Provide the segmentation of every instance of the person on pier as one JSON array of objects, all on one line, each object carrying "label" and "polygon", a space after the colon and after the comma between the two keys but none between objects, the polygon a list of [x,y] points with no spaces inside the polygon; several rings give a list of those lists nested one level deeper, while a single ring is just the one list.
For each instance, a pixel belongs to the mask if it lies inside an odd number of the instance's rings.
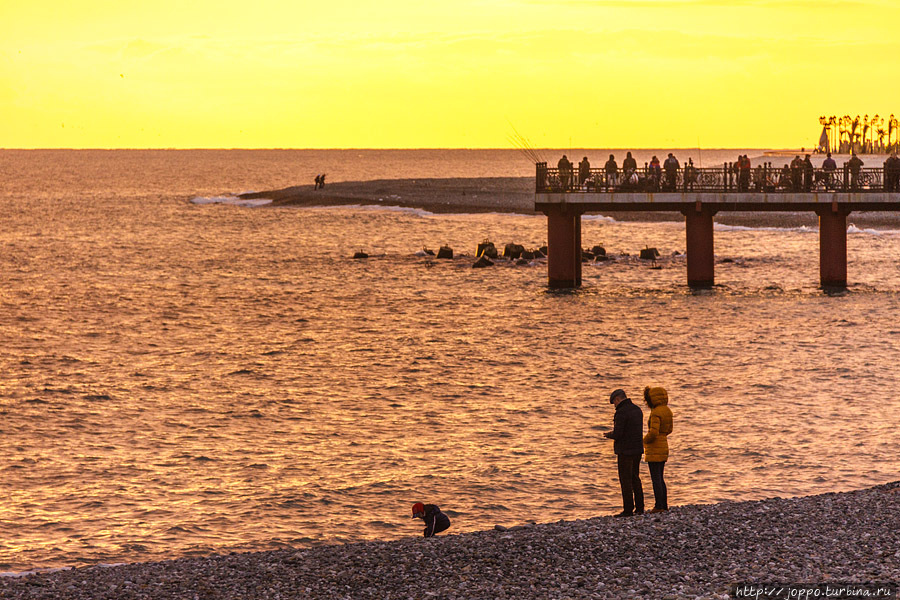
[{"label": "person on pier", "polygon": [[898,158],[896,152],[894,152],[888,157],[884,163],[883,174],[883,182],[885,191],[890,192],[896,192],[900,191],[900,170],[900,158]]},{"label": "person on pier", "polygon": [[557,165],[559,174],[560,182],[563,190],[568,190],[571,185],[573,170],[573,164],[568,159],[566,155],[563,155],[561,159],[559,160]]},{"label": "person on pier", "polygon": [[432,537],[436,534],[446,530],[450,527],[450,521],[446,514],[442,513],[438,506],[431,504],[424,504],[420,502],[416,502],[412,508],[412,518],[419,518],[425,520],[424,537]]},{"label": "person on pier", "polygon": [[860,160],[854,151],[851,157],[847,164],[850,172],[850,184],[851,190],[857,190],[859,186],[859,176],[860,170],[864,163],[861,159]]},{"label": "person on pier", "polygon": [[579,185],[584,185],[586,181],[590,178],[590,170],[591,166],[587,156],[586,155],[579,164]]},{"label": "person on pier", "polygon": [[605,164],[604,168],[606,175],[606,191],[614,190],[617,185],[618,167],[613,154],[609,154],[609,159]]},{"label": "person on pier", "polygon": [[675,192],[677,187],[676,182],[677,172],[680,167],[680,165],[673,153],[669,153],[667,158],[663,164],[663,168],[666,176],[666,185],[664,191]]},{"label": "person on pier", "polygon": [[648,464],[654,493],[654,508],[649,512],[654,513],[668,511],[667,494],[667,487],[664,480],[664,469],[669,453],[667,437],[673,431],[673,417],[672,412],[668,406],[668,396],[664,387],[647,387],[643,390],[644,401],[651,410],[648,420],[648,431],[643,439],[645,460]]},{"label": "person on pier", "polygon": [[650,187],[652,192],[658,192],[660,183],[662,171],[660,162],[657,156],[653,155],[649,164],[648,170],[649,168]]},{"label": "person on pier", "polygon": [[630,179],[633,174],[637,172],[637,162],[633,157],[630,151],[626,153],[626,157],[623,161],[623,175],[626,181]]},{"label": "person on pier", "polygon": [[829,151],[826,158],[823,162],[822,169],[824,173],[825,184],[826,190],[833,190],[839,187],[836,181],[835,174],[837,167],[835,160],[832,157],[832,155]]},{"label": "person on pier", "polygon": [[811,162],[810,155],[806,154],[802,164],[803,176],[803,188],[806,193],[811,192],[813,188],[814,168]]},{"label": "person on pier", "polygon": [[614,426],[612,431],[604,432],[603,436],[614,440],[614,451],[617,456],[617,468],[623,501],[623,511],[617,514],[618,517],[625,517],[644,513],[644,497],[640,477],[640,464],[643,453],[643,414],[640,408],[631,401],[623,389],[616,389],[611,393],[609,401],[615,405]]},{"label": "person on pier", "polygon": [[790,165],[792,188],[792,192],[798,192],[801,190],[802,182],[802,162],[798,154],[791,162]]}]

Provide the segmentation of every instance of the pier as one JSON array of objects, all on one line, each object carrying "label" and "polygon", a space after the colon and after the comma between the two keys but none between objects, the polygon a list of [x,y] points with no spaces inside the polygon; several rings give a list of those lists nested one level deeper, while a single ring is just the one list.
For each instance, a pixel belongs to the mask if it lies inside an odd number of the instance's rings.
[{"label": "pier", "polygon": [[742,172],[730,163],[714,168],[682,167],[671,175],[651,171],[647,166],[634,172],[606,173],[602,168],[579,172],[577,165],[572,169],[549,168],[545,163],[536,163],[535,211],[544,213],[548,220],[548,282],[550,288],[573,288],[582,285],[581,215],[590,212],[679,212],[684,216],[686,229],[687,284],[694,289],[714,286],[714,216],[720,212],[816,212],[819,225],[820,285],[827,290],[847,287],[847,217],[853,211],[900,211],[900,197],[895,176],[880,169],[859,169],[852,173],[847,164],[834,170],[815,169],[807,170],[774,169],[767,163]]}]

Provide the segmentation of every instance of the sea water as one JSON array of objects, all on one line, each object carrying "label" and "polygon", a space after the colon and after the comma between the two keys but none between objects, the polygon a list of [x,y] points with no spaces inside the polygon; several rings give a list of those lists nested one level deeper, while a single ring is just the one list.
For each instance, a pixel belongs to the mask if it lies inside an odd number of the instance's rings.
[{"label": "sea water", "polygon": [[[675,417],[667,475],[671,505],[798,495],[853,489],[897,479],[897,363],[900,356],[900,231],[849,228],[847,293],[826,295],[818,285],[818,232],[813,228],[716,227],[716,288],[695,294],[685,288],[684,222],[620,223],[597,214],[584,217],[583,243],[604,245],[614,260],[584,265],[584,287],[574,292],[549,292],[545,261],[471,269],[475,247],[483,239],[537,246],[546,241],[546,217],[514,214],[432,214],[425,210],[360,207],[302,208],[195,203],[191,201],[306,183],[323,171],[333,180],[403,177],[530,176],[534,167],[513,151],[17,151],[0,150],[0,441],[0,570],[9,571],[422,535],[408,509],[415,500],[439,504],[452,518],[451,534],[525,522],[587,518],[619,511],[621,503],[611,443],[601,435],[613,425],[609,391],[622,387],[638,402],[644,385],[665,385]],[[452,245],[458,258],[439,261],[418,251]],[[636,258],[646,245],[661,250],[656,264]],[[602,164],[606,151],[570,152]],[[652,494],[647,467],[642,472],[649,507]],[[350,258],[360,248],[371,255],[364,261]]]}]

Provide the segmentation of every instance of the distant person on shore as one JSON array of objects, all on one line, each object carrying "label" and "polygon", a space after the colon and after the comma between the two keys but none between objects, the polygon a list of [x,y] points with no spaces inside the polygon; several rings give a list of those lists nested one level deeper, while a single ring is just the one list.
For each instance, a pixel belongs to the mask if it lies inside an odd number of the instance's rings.
[{"label": "distant person on shore", "polygon": [[606,190],[609,191],[617,186],[618,167],[613,154],[609,154],[609,160],[605,164],[604,168],[606,175]]},{"label": "distant person on shore", "polygon": [[436,534],[446,530],[450,527],[450,521],[446,514],[442,513],[437,505],[429,504],[424,504],[420,502],[416,502],[412,508],[412,518],[418,518],[423,519],[425,523],[424,534],[425,538],[433,537]]},{"label": "distant person on shore", "polygon": [[864,163],[861,159],[860,160],[854,151],[851,157],[847,164],[850,172],[850,186],[852,190],[858,189],[859,183],[859,176],[860,170]]},{"label": "distant person on shore", "polygon": [[603,436],[614,440],[614,451],[617,456],[617,468],[623,501],[623,511],[615,516],[625,517],[644,513],[644,497],[640,477],[640,465],[643,448],[642,434],[643,430],[643,415],[641,409],[630,400],[623,389],[616,389],[611,393],[609,401],[615,405],[614,430],[605,432]]},{"label": "distant person on shore", "polygon": [[664,469],[669,453],[667,441],[667,436],[673,431],[673,415],[668,406],[668,398],[666,390],[662,387],[645,387],[643,394],[645,402],[651,410],[648,422],[648,431],[643,439],[645,460],[648,464],[654,493],[654,508],[649,512],[654,513],[668,510],[667,495],[667,487],[664,480]]},{"label": "distant person on shore", "polygon": [[315,185],[314,190],[318,190],[320,186],[321,180],[321,175],[319,175],[317,174],[315,178]]},{"label": "distant person on shore", "polygon": [[810,155],[806,154],[802,164],[803,174],[803,187],[805,192],[811,192],[813,188],[814,168],[811,162]]},{"label": "distant person on shore", "polygon": [[579,164],[579,185],[584,185],[586,181],[590,178],[590,170],[591,166],[587,156],[586,155]]},{"label": "distant person on shore", "polygon": [[567,190],[571,185],[571,180],[573,169],[573,165],[568,159],[566,155],[563,155],[561,159],[559,160],[557,165],[559,174],[560,182],[563,190]]},{"label": "distant person on shore", "polygon": [[680,167],[680,165],[673,153],[669,153],[667,158],[663,164],[663,168],[666,176],[666,182],[665,191],[675,192],[677,186],[676,184],[677,172]]},{"label": "distant person on shore", "polygon": [[824,177],[826,189],[831,190],[836,189],[835,172],[837,169],[836,163],[832,156],[831,152],[828,152],[826,158],[823,162],[822,169],[824,173]]},{"label": "distant person on shore", "polygon": [[326,175],[324,173],[320,175],[320,181],[319,185],[320,189],[323,188],[324,188]]}]

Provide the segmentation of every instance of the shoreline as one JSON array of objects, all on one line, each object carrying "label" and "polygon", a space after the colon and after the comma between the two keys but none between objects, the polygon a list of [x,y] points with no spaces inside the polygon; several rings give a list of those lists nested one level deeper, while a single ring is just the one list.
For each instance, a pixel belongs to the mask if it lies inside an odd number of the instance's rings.
[{"label": "shoreline", "polygon": [[[314,190],[312,184],[265,191],[238,194],[243,200],[268,199],[273,201],[266,207],[295,207],[370,205],[420,209],[439,214],[486,213],[541,214],[534,211],[534,177],[493,177],[489,178],[453,178],[383,179],[364,181],[347,181],[328,183],[322,189]],[[812,212],[720,212],[714,218],[716,223],[727,225],[782,228],[818,227],[817,216]],[[848,217],[848,223],[864,228],[900,229],[900,213],[884,212],[853,212]],[[683,222],[682,214],[675,212],[622,212],[603,213],[619,222]]]},{"label": "shoreline", "polygon": [[398,540],[177,559],[159,562],[85,567],[0,578],[0,597],[7,599],[138,599],[213,598],[218,599],[331,598],[595,598],[599,597],[696,598],[729,598],[734,584],[844,583],[897,584],[900,575],[900,480],[859,490],[800,497],[673,507],[669,512],[620,518],[609,516],[448,535],[427,539],[411,537]]}]

